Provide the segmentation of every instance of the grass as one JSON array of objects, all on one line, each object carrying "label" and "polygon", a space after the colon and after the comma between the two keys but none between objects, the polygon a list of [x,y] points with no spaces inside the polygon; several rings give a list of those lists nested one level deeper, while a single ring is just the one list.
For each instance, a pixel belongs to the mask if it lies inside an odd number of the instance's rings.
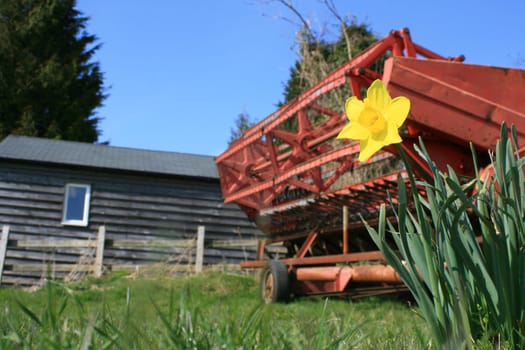
[{"label": "grass", "polygon": [[16,289],[0,289],[0,309],[1,349],[242,349],[428,349],[429,334],[424,322],[406,301],[388,298],[370,298],[351,302],[342,299],[310,298],[299,299],[287,304],[262,305],[258,296],[258,281],[255,277],[218,273],[206,273],[195,276],[183,276],[174,278],[132,279],[122,274],[112,274],[101,279],[88,279],[78,283],[48,282],[44,288],[35,292],[28,292]]},{"label": "grass", "polygon": [[[494,151],[488,153],[492,164],[471,178],[460,176],[450,167],[445,172],[440,170],[432,160],[421,141],[416,149],[431,171],[429,178],[417,182],[406,155],[400,146],[399,151],[405,163],[411,186],[407,188],[404,179],[398,177],[398,199],[390,205],[396,213],[394,223],[387,219],[385,205],[381,205],[378,228],[366,227],[389,264],[395,269],[411,292],[430,330],[433,343],[439,349],[468,349],[492,347],[496,349],[525,349],[525,305],[523,297],[525,293],[525,199],[525,179],[523,150],[519,151],[517,131],[513,126],[510,132],[503,122],[501,128],[501,136]],[[477,157],[472,145],[473,164],[477,164]],[[425,189],[425,196],[420,193],[418,186]]]}]

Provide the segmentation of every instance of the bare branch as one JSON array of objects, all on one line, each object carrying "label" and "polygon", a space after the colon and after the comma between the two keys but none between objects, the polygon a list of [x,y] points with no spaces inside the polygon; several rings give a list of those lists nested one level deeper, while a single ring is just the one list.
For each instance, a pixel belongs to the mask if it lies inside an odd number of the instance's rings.
[{"label": "bare branch", "polygon": [[310,39],[314,38],[310,23],[304,17],[297,9],[293,4],[291,0],[290,1],[280,0],[274,0],[281,4],[290,10],[301,22],[308,39]]},{"label": "bare branch", "polygon": [[328,9],[336,19],[340,22],[341,30],[344,36],[346,44],[348,56],[349,61],[350,60],[352,59],[352,55],[351,51],[352,43],[347,31],[347,29],[346,20],[340,16],[339,12],[338,12],[334,3],[333,0],[323,0],[323,2]]}]

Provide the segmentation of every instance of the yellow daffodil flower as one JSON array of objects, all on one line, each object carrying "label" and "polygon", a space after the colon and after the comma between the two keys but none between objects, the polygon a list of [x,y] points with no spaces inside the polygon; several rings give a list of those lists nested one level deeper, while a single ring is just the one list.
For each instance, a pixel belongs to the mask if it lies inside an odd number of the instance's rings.
[{"label": "yellow daffodil flower", "polygon": [[367,97],[362,101],[353,96],[348,99],[345,104],[345,112],[349,122],[338,135],[337,138],[344,138],[360,140],[360,148],[359,161],[364,162],[384,146],[402,142],[398,130],[405,120],[410,109],[410,102],[407,97],[402,96],[392,99],[382,81],[376,79],[367,90]]}]

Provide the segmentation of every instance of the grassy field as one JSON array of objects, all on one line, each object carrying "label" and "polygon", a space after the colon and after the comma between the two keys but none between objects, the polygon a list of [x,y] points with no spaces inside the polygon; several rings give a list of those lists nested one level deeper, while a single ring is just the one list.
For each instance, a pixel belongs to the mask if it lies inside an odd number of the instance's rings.
[{"label": "grassy field", "polygon": [[261,305],[258,294],[258,281],[256,277],[219,273],[205,273],[197,276],[133,278],[120,274],[113,274],[100,279],[88,279],[78,283],[51,282],[37,291],[29,292],[16,289],[0,289],[1,329],[0,349],[253,349],[427,349],[429,336],[424,322],[406,300],[374,297],[352,302],[340,299],[312,298],[297,299],[287,304]]}]

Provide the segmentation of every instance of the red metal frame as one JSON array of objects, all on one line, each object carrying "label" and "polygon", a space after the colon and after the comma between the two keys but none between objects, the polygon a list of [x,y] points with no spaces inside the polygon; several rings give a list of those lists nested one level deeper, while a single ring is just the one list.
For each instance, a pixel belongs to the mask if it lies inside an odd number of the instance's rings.
[{"label": "red metal frame", "polygon": [[[348,83],[352,95],[362,98],[362,90],[368,87],[373,80],[381,78],[381,74],[371,70],[371,66],[387,55],[413,57],[419,55],[433,59],[445,60],[447,59],[412,42],[408,29],[398,31],[392,31],[389,36],[378,42],[335,71],[297,98],[266,118],[250,129],[228,149],[216,159],[226,202],[234,201],[247,208],[258,209],[271,206],[276,197],[287,187],[300,188],[312,193],[321,193],[327,191],[334,182],[350,168],[359,166],[352,155],[358,153],[358,144],[352,143],[336,148],[325,141],[333,140],[347,121],[342,111],[332,110],[317,103],[320,97]],[[322,114],[327,119],[320,125],[312,126],[307,114],[313,111]],[[279,127],[292,117],[297,117],[298,132],[286,131]],[[321,167],[330,162],[337,162],[337,170],[329,176],[322,173]],[[463,60],[460,56],[449,60],[456,61]],[[374,160],[385,156],[380,154]],[[254,216],[253,212],[249,212],[249,216]]]},{"label": "red metal frame", "polygon": [[[392,97],[403,95],[411,99],[411,111],[402,131],[403,148],[421,175],[429,171],[412,146],[422,137],[428,151],[439,168],[453,167],[460,174],[472,175],[473,167],[469,141],[478,149],[484,151],[494,146],[498,138],[502,121],[516,125],[520,139],[525,139],[525,71],[464,64],[463,57],[445,58],[413,42],[407,29],[394,31],[330,74],[298,97],[251,128],[216,159],[225,201],[238,203],[269,237],[259,248],[258,261],[242,263],[243,268],[264,267],[263,253],[264,245],[281,241],[292,252],[282,261],[290,268],[295,293],[342,292],[351,279],[359,281],[354,270],[334,268],[334,264],[377,259],[377,252],[363,252],[356,242],[360,235],[352,233],[339,241],[333,233],[362,229],[362,219],[375,220],[379,206],[389,196],[395,202],[396,178],[405,178],[403,171],[358,177],[359,171],[365,174],[370,165],[395,161],[396,148],[388,146],[365,163],[357,162],[359,143],[334,139],[348,121],[342,109],[334,110],[323,105],[322,97],[347,86],[348,94],[362,98],[362,93],[376,79],[382,79]],[[360,271],[362,276],[378,273],[378,267],[369,266]],[[347,227],[342,227],[341,210],[345,206],[351,220],[344,220]],[[296,131],[289,131],[283,126],[292,119],[297,123]],[[322,121],[314,123],[310,115],[322,116]],[[371,69],[383,62],[383,70],[378,72]],[[324,276],[322,281],[311,276]]]}]

